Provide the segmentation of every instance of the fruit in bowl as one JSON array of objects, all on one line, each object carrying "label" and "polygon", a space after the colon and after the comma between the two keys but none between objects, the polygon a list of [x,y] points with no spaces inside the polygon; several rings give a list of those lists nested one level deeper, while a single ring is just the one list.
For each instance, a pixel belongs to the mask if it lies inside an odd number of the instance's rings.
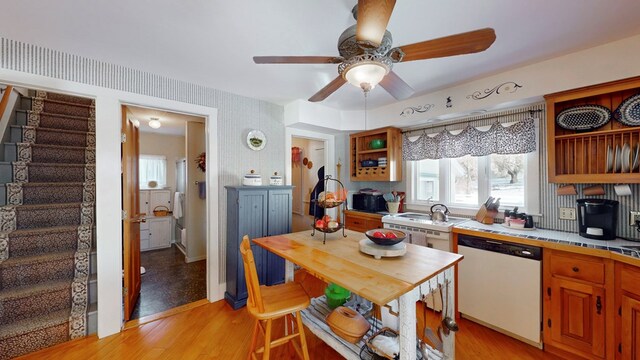
[{"label": "fruit in bowl", "polygon": [[406,235],[405,233],[400,231],[388,229],[373,229],[366,232],[365,234],[370,240],[379,245],[390,246],[401,242],[405,239]]}]

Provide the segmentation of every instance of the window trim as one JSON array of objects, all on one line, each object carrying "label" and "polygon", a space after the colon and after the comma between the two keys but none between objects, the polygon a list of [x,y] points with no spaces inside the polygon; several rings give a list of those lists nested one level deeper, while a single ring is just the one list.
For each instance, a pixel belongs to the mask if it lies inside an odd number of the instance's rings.
[{"label": "window trim", "polygon": [[[484,174],[478,176],[478,189],[479,203],[476,205],[467,206],[457,203],[455,204],[451,202],[449,190],[449,185],[451,181],[450,166],[450,159],[439,159],[439,166],[440,185],[439,189],[440,199],[433,201],[419,201],[415,199],[417,183],[416,182],[418,167],[414,161],[405,161],[406,176],[407,180],[406,189],[407,193],[406,204],[407,209],[417,211],[428,212],[433,204],[440,203],[447,205],[451,212],[458,215],[469,216],[475,215],[482,201],[489,197],[489,175],[490,167],[488,163],[489,156],[478,157],[479,172],[484,170]],[[540,156],[542,156],[540,149],[539,132],[539,119],[534,122],[536,134],[536,151],[525,154],[526,158],[525,195],[525,206],[519,207],[519,211],[532,215],[540,216]],[[501,213],[506,209],[512,209],[514,206],[507,205],[503,205],[500,209]]]}]

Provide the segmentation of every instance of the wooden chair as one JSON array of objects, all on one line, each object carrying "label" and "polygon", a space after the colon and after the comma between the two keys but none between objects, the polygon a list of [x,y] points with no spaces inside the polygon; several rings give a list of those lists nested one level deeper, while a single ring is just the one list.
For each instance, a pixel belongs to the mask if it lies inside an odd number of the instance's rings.
[{"label": "wooden chair", "polygon": [[[291,282],[273,286],[260,286],[250,243],[249,237],[245,235],[241,244],[240,249],[243,258],[245,277],[248,293],[247,306],[248,310],[256,319],[248,359],[257,359],[256,354],[263,353],[263,359],[269,359],[271,348],[291,342],[295,350],[301,358],[308,360],[309,356],[300,311],[310,306],[310,298],[300,284]],[[292,333],[275,340],[271,340],[272,320],[285,317],[285,329],[291,328]],[[265,342],[263,347],[255,350],[257,339],[258,329],[264,334]],[[297,332],[293,332],[294,314],[297,325]],[[296,337],[300,338],[301,350],[296,342],[292,341]]]}]

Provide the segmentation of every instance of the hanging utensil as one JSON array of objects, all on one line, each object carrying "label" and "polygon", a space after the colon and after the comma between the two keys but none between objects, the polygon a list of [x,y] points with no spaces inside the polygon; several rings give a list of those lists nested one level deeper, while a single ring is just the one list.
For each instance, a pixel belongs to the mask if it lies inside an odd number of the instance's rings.
[{"label": "hanging utensil", "polygon": [[448,299],[449,291],[449,282],[447,279],[445,282],[445,291],[446,295],[443,295],[443,302],[445,296],[447,300],[445,304],[445,309],[443,313],[442,327],[445,335],[448,336],[451,330],[452,331],[456,332],[460,329],[458,325],[453,318],[448,315],[449,303],[449,297]]},{"label": "hanging utensil", "polygon": [[[423,330],[424,335],[431,343],[436,350],[442,352],[443,348],[443,344],[441,338],[434,332],[432,328],[427,327],[427,314],[428,310],[427,301],[426,297],[422,298],[423,308],[424,332]],[[438,315],[435,310],[435,300],[434,291],[431,287],[431,282],[429,282],[429,294],[426,296],[434,297],[434,304],[433,308],[434,314]],[[439,335],[439,329],[438,332]]]}]

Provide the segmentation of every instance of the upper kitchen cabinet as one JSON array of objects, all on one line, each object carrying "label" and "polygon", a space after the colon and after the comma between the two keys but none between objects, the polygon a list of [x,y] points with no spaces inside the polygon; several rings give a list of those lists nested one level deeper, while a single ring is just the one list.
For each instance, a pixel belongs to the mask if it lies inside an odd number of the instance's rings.
[{"label": "upper kitchen cabinet", "polygon": [[400,129],[393,127],[386,127],[378,129],[352,134],[350,136],[350,172],[352,181],[402,181],[402,135]]},{"label": "upper kitchen cabinet", "polygon": [[547,147],[549,182],[556,183],[640,183],[640,76],[623,80],[546,95],[547,111]]}]

